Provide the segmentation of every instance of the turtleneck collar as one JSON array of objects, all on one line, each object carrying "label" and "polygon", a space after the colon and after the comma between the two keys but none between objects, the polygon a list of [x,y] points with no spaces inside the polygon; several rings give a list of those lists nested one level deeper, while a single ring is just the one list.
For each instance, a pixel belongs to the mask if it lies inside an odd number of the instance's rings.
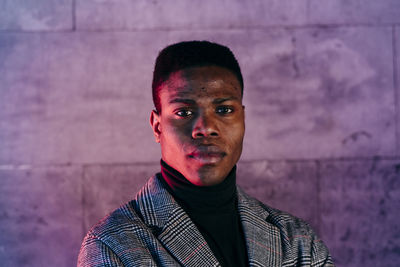
[{"label": "turtleneck collar", "polygon": [[181,206],[188,211],[200,213],[220,212],[218,213],[232,212],[236,210],[236,201],[237,197],[236,190],[236,166],[234,166],[224,181],[216,185],[203,187],[194,185],[187,180],[182,174],[170,166],[161,159],[161,172],[162,180],[166,185],[167,189],[174,197]]}]

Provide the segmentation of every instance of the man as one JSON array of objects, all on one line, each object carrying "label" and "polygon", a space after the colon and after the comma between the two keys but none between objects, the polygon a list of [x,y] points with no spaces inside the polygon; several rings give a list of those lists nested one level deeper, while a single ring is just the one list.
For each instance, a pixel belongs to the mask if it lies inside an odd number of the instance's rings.
[{"label": "man", "polygon": [[156,109],[152,111],[150,119],[156,142],[160,143],[162,155],[161,172],[152,177],[134,199],[111,214],[89,231],[83,242],[77,266],[333,266],[328,250],[306,223],[292,216],[269,207],[246,195],[236,184],[236,164],[240,157],[245,127],[242,101],[243,91],[243,80],[239,66],[233,54],[227,47],[204,41],[193,41],[174,44],[161,51],[156,61],[153,79],[153,98]]}]

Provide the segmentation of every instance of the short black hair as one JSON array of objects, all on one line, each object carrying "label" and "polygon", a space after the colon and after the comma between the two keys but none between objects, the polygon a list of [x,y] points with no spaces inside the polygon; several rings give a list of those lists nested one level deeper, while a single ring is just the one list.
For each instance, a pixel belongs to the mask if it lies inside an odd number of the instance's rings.
[{"label": "short black hair", "polygon": [[241,92],[243,96],[243,79],[239,64],[231,50],[227,47],[219,44],[207,41],[186,41],[170,45],[161,50],[156,60],[153,74],[152,91],[154,105],[157,111],[161,113],[161,107],[159,95],[159,91],[161,84],[167,80],[172,73],[185,68],[194,67],[213,65],[226,68],[232,72],[237,78],[241,86]]}]

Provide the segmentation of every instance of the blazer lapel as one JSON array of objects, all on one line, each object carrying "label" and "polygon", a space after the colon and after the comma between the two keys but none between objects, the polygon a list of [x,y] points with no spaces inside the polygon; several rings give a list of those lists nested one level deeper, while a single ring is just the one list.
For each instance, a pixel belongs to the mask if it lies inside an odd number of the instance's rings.
[{"label": "blazer lapel", "polygon": [[161,184],[156,176],[151,178],[140,194],[137,200],[145,223],[155,229],[155,233],[158,239],[169,253],[182,265],[190,267],[207,266],[220,266],[220,265],[200,232],[183,209],[177,203],[164,187]]},{"label": "blazer lapel", "polygon": [[280,232],[276,226],[267,222],[268,212],[260,206],[260,204],[253,199],[248,197],[238,188],[238,205],[239,213],[245,236],[249,261],[249,266],[281,266],[282,260],[282,252]]},{"label": "blazer lapel", "polygon": [[158,237],[161,242],[170,253],[184,266],[220,266],[220,265],[203,237],[197,228],[182,208],[178,207],[171,215],[170,219],[165,226],[162,232]]}]

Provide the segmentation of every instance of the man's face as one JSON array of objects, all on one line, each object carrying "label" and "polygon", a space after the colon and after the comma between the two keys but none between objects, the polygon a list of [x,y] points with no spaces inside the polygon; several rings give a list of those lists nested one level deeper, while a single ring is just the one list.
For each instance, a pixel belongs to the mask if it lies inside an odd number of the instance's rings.
[{"label": "man's face", "polygon": [[166,163],[180,172],[193,184],[199,186],[206,186],[215,185],[222,182],[237,162],[241,154],[245,128],[244,119],[244,107],[242,103],[241,86],[235,75],[225,68],[214,66],[205,66],[188,68],[172,73],[167,81],[162,84],[159,92],[161,107],[161,115],[153,111],[151,117],[151,123],[156,139],[161,145],[162,158]]}]

